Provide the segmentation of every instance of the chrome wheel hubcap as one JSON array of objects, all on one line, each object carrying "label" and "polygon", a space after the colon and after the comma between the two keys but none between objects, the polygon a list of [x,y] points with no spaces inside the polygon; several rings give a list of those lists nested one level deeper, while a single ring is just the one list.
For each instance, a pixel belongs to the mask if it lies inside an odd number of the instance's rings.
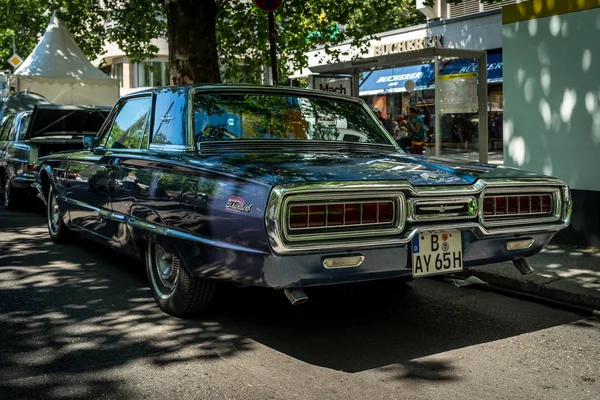
[{"label": "chrome wheel hubcap", "polygon": [[10,198],[10,182],[8,178],[7,178],[5,183],[4,192],[4,202],[5,206],[7,206],[9,202]]},{"label": "chrome wheel hubcap", "polygon": [[179,274],[179,265],[173,254],[169,252],[159,245],[155,245],[154,258],[154,263],[155,273],[161,285],[168,294],[174,290]]},{"label": "chrome wheel hubcap", "polygon": [[56,234],[57,232],[60,221],[60,210],[55,197],[53,193],[49,197],[48,209],[48,213],[49,227],[52,234]]}]

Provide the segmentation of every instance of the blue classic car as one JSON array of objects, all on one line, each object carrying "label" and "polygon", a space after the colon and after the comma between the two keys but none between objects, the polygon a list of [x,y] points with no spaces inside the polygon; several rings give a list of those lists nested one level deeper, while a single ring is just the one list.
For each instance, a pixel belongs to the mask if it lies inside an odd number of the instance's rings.
[{"label": "blue classic car", "polygon": [[490,165],[458,163],[403,154],[362,100],[320,92],[288,88],[201,85],[152,89],[120,98],[96,138],[86,140],[86,150],[44,156],[36,167],[39,190],[47,200],[49,234],[56,243],[68,242],[72,233],[86,235],[114,249],[145,259],[150,287],[159,306],[170,315],[182,316],[200,311],[209,304],[221,280],[282,290],[294,305],[306,301],[305,287],[390,278],[412,279],[436,274],[460,272],[467,267],[512,260],[523,274],[532,271],[524,258],[538,253],[570,220],[571,198],[567,185],[557,179]]}]

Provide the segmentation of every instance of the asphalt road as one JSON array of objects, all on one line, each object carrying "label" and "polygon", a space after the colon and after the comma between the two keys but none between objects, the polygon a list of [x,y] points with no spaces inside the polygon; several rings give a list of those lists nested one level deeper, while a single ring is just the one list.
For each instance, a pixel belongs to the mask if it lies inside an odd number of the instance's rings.
[{"label": "asphalt road", "polygon": [[380,399],[600,399],[600,320],[549,307],[471,288],[457,288],[437,280],[418,280],[406,286],[394,283],[353,286],[307,292],[311,300],[303,306],[292,307],[281,293],[263,289],[227,288],[221,292],[218,309],[203,318],[181,320],[162,313],[151,298],[142,264],[88,242],[67,246],[53,245],[48,238],[43,216],[1,211],[0,216],[0,399],[105,399]]}]

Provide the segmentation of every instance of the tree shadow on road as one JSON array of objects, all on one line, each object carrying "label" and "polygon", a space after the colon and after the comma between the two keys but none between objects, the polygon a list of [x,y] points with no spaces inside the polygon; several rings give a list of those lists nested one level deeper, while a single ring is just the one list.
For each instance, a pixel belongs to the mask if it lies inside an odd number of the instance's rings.
[{"label": "tree shadow on road", "polygon": [[299,307],[292,307],[281,294],[252,288],[232,292],[230,303],[222,313],[221,324],[225,330],[250,338],[297,359],[314,365],[351,373],[374,369],[393,375],[394,379],[440,381],[456,380],[460,379],[452,361],[447,359],[425,360],[421,358],[483,343],[490,342],[581,320],[579,315],[531,303],[515,312],[516,300],[499,295],[471,289],[460,289],[437,281],[419,280],[407,285],[394,281],[366,283],[308,290],[309,302]]},{"label": "tree shadow on road", "polygon": [[134,386],[119,375],[119,368],[141,362],[161,368],[191,361],[206,362],[228,360],[255,349],[255,341],[306,363],[349,373],[378,369],[389,379],[420,381],[450,381],[461,379],[452,360],[442,357],[425,360],[420,358],[576,321],[579,316],[538,305],[528,305],[516,315],[514,301],[494,294],[446,286],[441,290],[441,282],[421,281],[406,285],[396,281],[307,289],[310,300],[306,305],[293,308],[280,292],[268,289],[240,288],[224,285],[217,300],[219,307],[201,318],[183,320],[166,315],[157,307],[148,288],[142,263],[88,242],[74,246],[59,246],[51,243],[42,220],[30,223],[0,229],[0,344],[0,398],[28,398],[51,399],[67,397],[96,398],[100,395],[109,398],[135,398]]},{"label": "tree shadow on road", "polygon": [[61,246],[50,243],[46,229],[38,222],[0,229],[0,326],[0,377],[0,398],[29,398],[43,399],[68,398],[98,398],[100,394],[108,398],[134,398],[137,394],[128,392],[129,385],[113,373],[116,368],[141,360],[160,366],[177,362],[184,351],[186,359],[211,360],[252,349],[252,340],[225,332],[216,321],[186,320],[170,317],[158,309],[147,286],[144,267],[141,262],[128,258],[87,241],[75,246]]}]

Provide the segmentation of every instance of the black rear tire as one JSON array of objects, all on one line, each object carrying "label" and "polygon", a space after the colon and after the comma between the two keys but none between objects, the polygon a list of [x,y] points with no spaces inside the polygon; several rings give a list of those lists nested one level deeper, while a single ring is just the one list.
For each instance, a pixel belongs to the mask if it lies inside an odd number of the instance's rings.
[{"label": "black rear tire", "polygon": [[47,202],[48,203],[47,210],[47,224],[50,237],[52,241],[58,244],[64,244],[72,242],[73,234],[67,227],[63,221],[57,201],[52,187],[50,187]]},{"label": "black rear tire", "polygon": [[168,314],[178,317],[184,317],[197,314],[208,308],[214,296],[217,282],[211,279],[197,278],[189,276],[180,264],[179,259],[160,245],[148,242],[146,252],[146,268],[149,284],[156,302],[162,310]]},{"label": "black rear tire", "polygon": [[9,176],[5,174],[4,181],[4,205],[7,210],[12,211],[17,210],[19,206],[24,198],[22,189],[14,188],[11,183]]}]

